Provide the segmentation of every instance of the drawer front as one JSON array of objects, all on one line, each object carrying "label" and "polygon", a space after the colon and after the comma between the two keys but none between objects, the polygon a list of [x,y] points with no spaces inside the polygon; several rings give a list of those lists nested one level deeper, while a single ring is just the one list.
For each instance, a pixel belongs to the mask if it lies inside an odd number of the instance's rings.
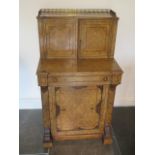
[{"label": "drawer front", "polygon": [[99,82],[106,83],[110,83],[111,78],[109,77],[111,76],[106,75],[108,76],[104,75],[106,76],[52,76],[48,78],[48,84],[59,83],[63,83],[78,82]]}]

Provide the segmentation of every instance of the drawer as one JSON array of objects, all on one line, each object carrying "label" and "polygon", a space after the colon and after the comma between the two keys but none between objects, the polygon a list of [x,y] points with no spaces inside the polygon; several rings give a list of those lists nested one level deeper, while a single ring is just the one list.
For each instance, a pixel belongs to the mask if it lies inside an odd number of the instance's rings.
[{"label": "drawer", "polygon": [[48,78],[48,83],[60,83],[75,82],[102,82],[106,83],[110,82],[111,79],[110,76],[106,75],[104,76],[52,76]]}]

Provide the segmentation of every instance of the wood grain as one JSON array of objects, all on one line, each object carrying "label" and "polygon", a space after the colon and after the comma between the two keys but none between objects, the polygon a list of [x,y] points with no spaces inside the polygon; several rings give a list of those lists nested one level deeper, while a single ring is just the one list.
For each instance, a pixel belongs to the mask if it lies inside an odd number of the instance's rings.
[{"label": "wood grain", "polygon": [[72,140],[102,138],[103,144],[112,144],[112,139],[111,125],[112,117],[112,112],[114,101],[116,86],[121,83],[121,80],[123,72],[122,70],[114,58],[114,53],[116,37],[118,17],[114,11],[106,9],[105,10],[87,9],[68,9],[70,10],[62,9],[41,9],[38,14],[38,25],[40,49],[40,58],[37,70],[38,84],[41,88],[43,118],[44,134],[44,142],[43,140],[44,147],[49,148],[53,146],[53,140]]},{"label": "wood grain", "polygon": [[48,93],[48,87],[41,87],[41,92],[42,104],[42,108],[43,122],[45,128],[50,128],[50,119],[49,114],[50,116],[49,105],[49,100],[48,96],[49,98]]},{"label": "wood grain", "polygon": [[57,129],[61,131],[61,130],[65,131],[66,130],[76,130],[93,129],[97,127],[98,127],[99,121],[99,115],[96,111],[96,107],[99,103],[101,99],[101,91],[99,88],[95,87],[87,87],[83,86],[85,87],[67,87],[61,88],[56,91],[56,103],[60,110],[59,114],[57,116]]},{"label": "wood grain", "polygon": [[79,43],[80,41],[79,50],[79,58],[106,58],[114,56],[112,54],[113,52],[111,46],[113,40],[110,38],[114,35],[110,33],[112,32],[111,31],[112,27],[115,27],[111,24],[115,23],[113,21],[113,19],[102,19],[104,20],[98,19],[90,19],[88,20],[84,19],[79,21]]},{"label": "wood grain", "polygon": [[[73,11],[69,10],[60,10],[60,12],[57,10],[40,10],[38,17],[39,38],[40,42],[40,52],[41,58],[75,58],[73,59],[80,58],[112,58],[114,54],[115,42],[116,37],[117,21],[118,19],[113,11],[109,10],[99,10],[101,11],[93,10],[77,10]],[[96,15],[100,16],[103,18],[96,18]],[[65,17],[61,16],[65,14]],[[69,16],[66,15],[67,12]],[[81,14],[82,16],[77,16]],[[84,16],[82,14],[86,14]]]}]

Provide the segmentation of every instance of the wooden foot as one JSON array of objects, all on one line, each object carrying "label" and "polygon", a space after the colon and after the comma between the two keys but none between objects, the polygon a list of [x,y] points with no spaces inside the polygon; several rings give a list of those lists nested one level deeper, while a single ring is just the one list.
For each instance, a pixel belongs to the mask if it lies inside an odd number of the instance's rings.
[{"label": "wooden foot", "polygon": [[111,125],[106,125],[105,128],[103,138],[103,144],[112,144],[112,130]]},{"label": "wooden foot", "polygon": [[43,147],[45,148],[49,148],[53,147],[52,138],[51,132],[50,128],[44,128],[44,132],[43,143]]}]

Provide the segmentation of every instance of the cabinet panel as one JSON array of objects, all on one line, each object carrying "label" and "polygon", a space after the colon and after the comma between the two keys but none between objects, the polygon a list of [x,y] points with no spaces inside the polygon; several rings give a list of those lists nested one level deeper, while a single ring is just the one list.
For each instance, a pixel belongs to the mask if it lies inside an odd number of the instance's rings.
[{"label": "cabinet panel", "polygon": [[60,130],[64,131],[66,130],[93,129],[99,126],[99,109],[97,109],[97,105],[100,104],[101,100],[101,90],[98,88],[94,86],[95,87],[77,86],[73,87],[66,87],[57,89],[56,94],[57,115],[57,129]]},{"label": "cabinet panel", "polygon": [[45,39],[44,37],[46,44],[46,53],[47,53],[46,57],[49,58],[72,58],[76,57],[76,21],[73,19],[47,19],[45,23],[45,32],[46,30]]},{"label": "cabinet panel", "polygon": [[102,134],[104,125],[103,123],[104,115],[106,109],[105,107],[106,103],[103,102],[102,97],[104,97],[105,91],[104,86],[100,85],[100,86],[95,85],[89,86],[82,85],[80,86],[69,86],[55,87],[54,89],[53,96],[49,91],[49,95],[54,97],[51,107],[54,107],[50,110],[51,114],[56,114],[54,115],[56,116],[52,115],[51,121],[55,124],[53,129],[53,133],[54,137],[61,136],[68,135],[91,134]]},{"label": "cabinet panel", "polygon": [[91,20],[85,19],[87,20],[80,20],[79,23],[80,24],[79,27],[79,57],[82,58],[104,58],[108,57],[108,56],[110,52],[109,43],[110,45],[110,38],[111,20]]}]

